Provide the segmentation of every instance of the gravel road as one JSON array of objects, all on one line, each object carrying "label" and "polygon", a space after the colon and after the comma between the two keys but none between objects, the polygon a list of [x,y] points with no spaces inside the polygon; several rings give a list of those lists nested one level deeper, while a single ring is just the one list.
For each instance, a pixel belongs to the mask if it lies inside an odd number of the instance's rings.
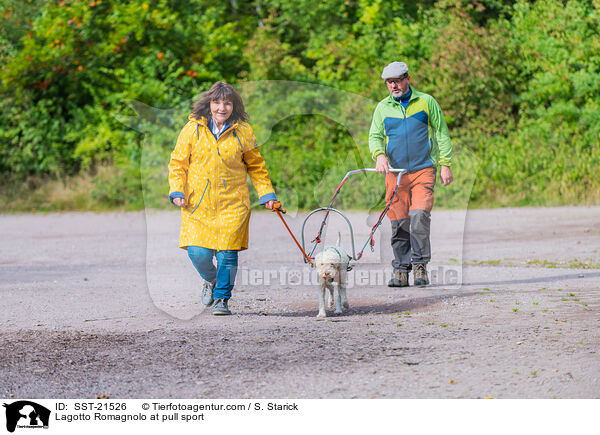
[{"label": "gravel road", "polygon": [[[0,291],[3,297],[0,318],[0,394],[6,398],[149,398],[600,398],[600,207],[565,207],[451,211],[433,211],[431,287],[388,288],[384,284],[390,272],[389,221],[384,223],[373,253],[369,249],[350,273],[349,312],[316,319],[318,301],[314,277],[275,214],[260,211],[252,214],[249,250],[241,253],[237,284],[230,305],[235,315],[216,318],[198,302],[201,283],[183,251],[177,248],[178,212],[0,215]],[[351,213],[358,251],[374,218],[363,213]],[[351,252],[349,233],[341,219],[331,219],[328,240],[341,233],[342,245]],[[298,236],[304,215],[288,215],[289,224]],[[308,226],[307,239],[314,237],[314,223]]]}]

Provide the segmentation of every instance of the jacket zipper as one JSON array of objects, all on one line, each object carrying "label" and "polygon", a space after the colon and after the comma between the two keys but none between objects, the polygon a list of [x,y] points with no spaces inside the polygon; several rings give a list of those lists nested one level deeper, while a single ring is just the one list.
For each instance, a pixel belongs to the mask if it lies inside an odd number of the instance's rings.
[{"label": "jacket zipper", "polygon": [[[217,150],[218,156],[222,158],[220,155],[220,153],[218,143],[219,139],[225,135],[232,127],[230,126],[227,130],[223,131],[219,137],[220,138],[216,138],[217,146]],[[236,133],[236,131],[234,127],[232,130],[233,133],[231,133],[235,136],[239,143],[243,150],[243,148],[241,142],[241,141]]]},{"label": "jacket zipper", "polygon": [[204,190],[202,195],[198,204],[190,214],[190,215],[194,213],[200,205],[202,201],[204,196],[205,196],[206,191],[210,183],[210,179],[207,179],[207,183]]},{"label": "jacket zipper", "polygon": [[404,123],[405,137],[406,151],[407,167],[407,171],[411,172],[410,171],[410,158],[409,153],[408,136],[407,121],[406,110],[402,104],[403,103],[399,103],[402,112],[404,117]]}]

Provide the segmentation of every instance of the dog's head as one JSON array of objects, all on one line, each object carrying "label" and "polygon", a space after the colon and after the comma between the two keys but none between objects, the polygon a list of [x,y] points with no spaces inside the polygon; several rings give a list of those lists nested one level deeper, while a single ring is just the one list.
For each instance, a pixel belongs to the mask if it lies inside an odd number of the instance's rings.
[{"label": "dog's head", "polygon": [[321,252],[317,253],[315,257],[315,266],[317,271],[317,275],[322,279],[328,282],[333,282],[337,277],[341,267],[345,267],[347,262],[339,252],[335,250],[326,249]]}]

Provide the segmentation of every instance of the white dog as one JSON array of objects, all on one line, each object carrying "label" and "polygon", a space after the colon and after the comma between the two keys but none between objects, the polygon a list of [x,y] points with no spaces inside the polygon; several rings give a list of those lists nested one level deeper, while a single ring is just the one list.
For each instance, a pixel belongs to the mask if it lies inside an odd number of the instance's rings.
[{"label": "white dog", "polygon": [[348,265],[350,258],[340,245],[340,238],[338,234],[337,246],[327,246],[315,256],[315,264],[320,285],[319,298],[319,311],[317,317],[326,317],[327,315],[325,308],[325,297],[326,289],[329,289],[329,302],[328,307],[333,309],[333,302],[334,294],[333,283],[337,282],[338,291],[337,296],[335,314],[342,314],[342,307],[348,309],[349,305],[346,293],[346,288]]}]

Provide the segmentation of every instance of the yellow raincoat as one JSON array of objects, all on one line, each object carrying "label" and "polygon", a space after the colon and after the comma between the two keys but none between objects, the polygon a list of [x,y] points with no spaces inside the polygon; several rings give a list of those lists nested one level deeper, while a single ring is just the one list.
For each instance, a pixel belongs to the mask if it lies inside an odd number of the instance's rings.
[{"label": "yellow raincoat", "polygon": [[217,250],[243,250],[248,248],[248,232],[250,213],[250,205],[246,174],[249,175],[262,203],[272,199],[276,199],[264,160],[260,154],[254,133],[249,124],[239,121],[233,124],[216,139],[203,116],[199,121],[190,114],[189,121],[180,133],[169,163],[169,175],[170,197],[184,195],[186,204],[181,210],[181,226],[179,246],[185,249],[189,246],[197,246]]}]

